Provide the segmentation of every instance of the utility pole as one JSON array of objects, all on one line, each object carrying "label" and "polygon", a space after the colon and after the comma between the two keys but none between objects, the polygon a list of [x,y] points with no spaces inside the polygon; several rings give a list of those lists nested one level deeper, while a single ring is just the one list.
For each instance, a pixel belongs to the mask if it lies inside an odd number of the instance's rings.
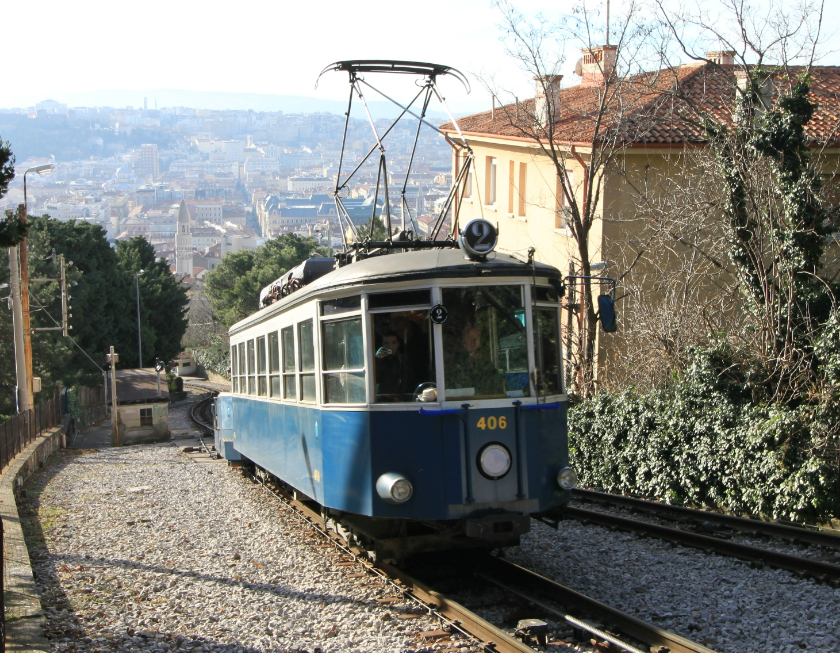
[{"label": "utility pole", "polygon": [[136,291],[137,313],[138,343],[138,359],[139,361],[138,368],[142,370],[142,343],[141,334],[140,311],[139,281],[139,276],[143,274],[145,270],[141,269],[135,273],[136,281]]},{"label": "utility pole", "polygon": [[113,446],[119,446],[118,418],[117,397],[116,389],[115,366],[119,359],[119,355],[114,352],[114,347],[110,346],[110,352],[107,356],[107,360],[110,365],[111,379],[112,409],[111,421],[112,427],[112,438]]},{"label": "utility pole", "polygon": [[20,274],[18,259],[17,246],[9,247],[10,281],[13,305],[13,322],[17,394],[16,399],[17,413],[20,414],[32,408],[32,396],[29,391],[24,341],[23,323],[21,299]]},{"label": "utility pole", "polygon": [[[28,281],[27,249],[26,245],[27,240],[24,236],[20,243],[20,252],[19,256],[20,274],[19,294],[21,318],[20,322],[23,330],[23,350],[25,365],[25,375],[23,379],[26,396],[27,408],[34,406],[32,380],[33,376],[29,296]],[[44,164],[27,169],[23,175],[23,196],[24,201],[19,207],[19,220],[25,225],[27,221],[27,182],[26,177],[28,173],[34,172],[40,175],[56,169],[54,164]]]}]

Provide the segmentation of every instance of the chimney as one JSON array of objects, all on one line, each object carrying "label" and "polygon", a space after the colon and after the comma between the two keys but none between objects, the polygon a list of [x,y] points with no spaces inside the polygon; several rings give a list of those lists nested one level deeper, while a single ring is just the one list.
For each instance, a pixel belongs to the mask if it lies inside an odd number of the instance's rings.
[{"label": "chimney", "polygon": [[547,75],[543,76],[535,76],[535,98],[534,115],[536,124],[540,127],[547,128],[549,118],[556,122],[559,117],[560,107],[560,83],[563,77],[562,75]]},{"label": "chimney", "polygon": [[583,55],[576,67],[576,73],[582,76],[581,86],[594,86],[602,84],[611,77],[615,70],[617,55],[617,46],[605,45],[589,48],[585,48],[581,51]]},{"label": "chimney", "polygon": [[[754,108],[759,113],[771,106],[772,102],[774,88],[772,71],[768,70],[758,71],[757,90],[757,103]],[[740,68],[734,71],[735,79],[737,88],[742,91],[746,91],[750,83],[750,71],[743,68]]]},{"label": "chimney", "polygon": [[705,54],[706,58],[716,64],[721,66],[728,65],[734,65],[735,51],[710,51]]}]

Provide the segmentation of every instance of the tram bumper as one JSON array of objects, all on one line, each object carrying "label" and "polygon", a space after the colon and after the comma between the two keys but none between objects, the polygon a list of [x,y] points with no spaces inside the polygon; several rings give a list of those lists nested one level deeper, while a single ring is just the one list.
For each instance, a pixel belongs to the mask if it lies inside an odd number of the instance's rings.
[{"label": "tram bumper", "polygon": [[470,538],[492,543],[500,544],[514,540],[518,543],[519,537],[530,531],[530,515],[503,514],[501,515],[493,515],[465,520],[465,535]]}]

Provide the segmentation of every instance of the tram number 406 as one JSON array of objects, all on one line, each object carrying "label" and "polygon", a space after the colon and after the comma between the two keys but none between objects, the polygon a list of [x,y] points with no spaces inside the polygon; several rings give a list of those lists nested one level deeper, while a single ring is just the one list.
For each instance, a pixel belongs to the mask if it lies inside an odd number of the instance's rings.
[{"label": "tram number 406", "polygon": [[476,424],[477,428],[484,430],[492,430],[501,429],[503,430],[507,428],[507,420],[505,416],[502,416],[497,419],[495,416],[481,417]]}]

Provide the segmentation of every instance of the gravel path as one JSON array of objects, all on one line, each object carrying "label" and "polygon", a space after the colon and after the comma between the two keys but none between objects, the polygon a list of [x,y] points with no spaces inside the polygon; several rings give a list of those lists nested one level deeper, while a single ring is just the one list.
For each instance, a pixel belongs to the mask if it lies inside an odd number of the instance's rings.
[{"label": "gravel path", "polygon": [[840,651],[840,590],[799,579],[787,571],[768,569],[750,569],[747,563],[651,539],[647,539],[569,520],[561,523],[558,531],[537,522],[519,548],[508,550],[508,559],[642,619],[706,645],[722,653],[787,653],[802,651]]},{"label": "gravel path", "polygon": [[[418,634],[440,626],[428,617],[402,618],[416,610],[410,604],[396,603],[383,607],[374,600],[392,592],[367,578],[349,579],[346,572],[359,570],[335,565],[337,559],[299,535],[289,514],[272,497],[220,463],[197,464],[169,443],[92,451],[61,451],[27,483],[28,498],[21,503],[21,512],[54,651],[236,651],[381,652],[433,650]],[[455,642],[435,645],[436,649],[467,644]]]}]

